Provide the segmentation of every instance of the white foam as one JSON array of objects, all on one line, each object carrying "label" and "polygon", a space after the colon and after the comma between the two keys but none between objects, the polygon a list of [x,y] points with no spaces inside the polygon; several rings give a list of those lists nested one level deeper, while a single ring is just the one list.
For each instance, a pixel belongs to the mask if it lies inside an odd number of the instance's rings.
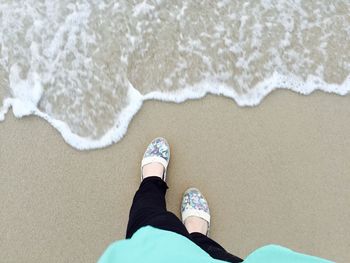
[{"label": "white foam", "polygon": [[3,106],[0,110],[0,121],[4,121],[4,116],[10,107],[19,111],[14,115],[17,117],[22,117],[24,113],[29,113],[40,117],[46,120],[60,132],[66,142],[75,148],[80,150],[84,150],[102,148],[112,144],[123,138],[127,131],[127,128],[134,115],[140,110],[144,100],[152,100],[150,99],[180,103],[190,99],[199,99],[203,97],[207,94],[223,95],[232,99],[240,106],[253,106],[257,105],[271,92],[279,87],[279,89],[288,89],[302,94],[307,95],[317,90],[342,95],[346,95],[350,93],[350,77],[345,80],[342,84],[328,84],[316,77],[310,75],[306,82],[304,82],[297,78],[287,77],[276,73],[268,79],[262,82],[248,94],[242,95],[237,94],[232,88],[217,81],[209,79],[202,81],[195,85],[187,87],[181,91],[167,92],[156,91],[148,93],[143,96],[130,84],[128,92],[128,106],[123,109],[113,127],[104,136],[97,140],[89,138],[81,137],[73,133],[67,124],[51,117],[37,108],[19,98],[14,99],[8,98],[4,100]]},{"label": "white foam", "polygon": [[[115,125],[103,136],[100,139],[96,140],[86,137],[82,137],[72,132],[68,125],[64,122],[51,117],[51,116],[41,111],[37,108],[33,108],[32,106],[22,102],[20,99],[6,98],[4,101],[3,105],[0,109],[0,121],[4,121],[4,116],[10,107],[14,108],[20,106],[22,111],[26,113],[30,111],[31,114],[42,118],[49,122],[51,125],[59,131],[66,143],[79,150],[83,150],[103,148],[120,140],[124,136],[127,131],[127,128],[134,115],[138,112],[142,105],[143,101],[142,95],[130,84],[128,92],[128,105],[121,112],[115,122]],[[25,115],[17,114],[16,117],[20,118]]]},{"label": "white foam", "polygon": [[12,102],[10,102],[14,99],[9,98],[5,98],[7,99],[4,99],[2,107],[0,109],[0,122],[3,121],[4,121],[6,113],[7,113],[11,106]]},{"label": "white foam", "polygon": [[199,99],[208,94],[221,95],[232,99],[240,106],[258,106],[266,96],[273,91],[279,89],[287,89],[304,95],[308,95],[317,90],[344,96],[350,93],[350,76],[341,84],[328,84],[316,76],[309,76],[306,82],[295,76],[290,76],[288,77],[275,72],[271,77],[259,83],[256,87],[245,94],[238,94],[233,88],[213,79],[206,79],[192,86],[188,86],[184,89],[180,91],[168,92],[155,91],[148,93],[143,96],[143,100],[150,100],[152,99],[171,102],[181,103],[189,99]]},{"label": "white foam", "polygon": [[35,73],[29,73],[27,79],[20,79],[20,67],[15,63],[11,68],[9,78],[10,81],[11,91],[13,98],[10,102],[14,115],[19,118],[26,116],[31,114],[37,110],[37,105],[42,95],[43,91],[40,81],[39,76]]},{"label": "white foam", "polygon": [[79,150],[83,150],[103,148],[116,142],[123,138],[123,137],[127,131],[127,128],[131,120],[141,107],[143,102],[141,94],[135,89],[130,85],[128,92],[128,105],[123,109],[115,122],[114,126],[98,140],[93,139],[79,136],[72,132],[67,124],[59,120],[55,119],[51,117],[47,114],[37,110],[34,114],[46,120],[54,127],[60,132],[66,142],[70,145]]}]

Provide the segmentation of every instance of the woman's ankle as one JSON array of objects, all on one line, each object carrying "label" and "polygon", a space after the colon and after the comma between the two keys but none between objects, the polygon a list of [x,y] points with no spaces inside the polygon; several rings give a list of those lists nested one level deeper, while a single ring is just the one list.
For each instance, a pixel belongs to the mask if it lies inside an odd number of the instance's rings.
[{"label": "woman's ankle", "polygon": [[199,217],[194,216],[190,216],[185,220],[184,224],[187,230],[190,234],[195,232],[207,235],[208,229],[208,222],[205,220]]},{"label": "woman's ankle", "polygon": [[150,163],[146,165],[142,168],[142,171],[143,179],[148,178],[146,177],[156,176],[162,179],[164,171],[164,167],[162,164],[155,162],[154,163]]}]

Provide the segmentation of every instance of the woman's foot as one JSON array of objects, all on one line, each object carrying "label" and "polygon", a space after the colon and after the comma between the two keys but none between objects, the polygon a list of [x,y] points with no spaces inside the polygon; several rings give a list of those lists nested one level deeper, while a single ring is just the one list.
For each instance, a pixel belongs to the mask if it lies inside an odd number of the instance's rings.
[{"label": "woman's foot", "polygon": [[182,220],[185,226],[189,233],[198,232],[208,236],[210,224],[210,214],[209,207],[207,201],[198,189],[194,188],[189,188],[191,189],[186,190],[183,196],[182,204],[181,209]]},{"label": "woman's foot", "polygon": [[168,143],[165,138],[158,137],[151,142],[148,146],[145,152],[142,160],[141,169],[141,182],[145,178],[153,176],[157,176],[166,181],[166,176],[167,168],[170,158],[170,148]]},{"label": "woman's foot", "polygon": [[186,220],[185,218],[184,224],[188,232],[191,233],[196,232],[201,233],[205,235],[207,235],[209,226],[207,221],[199,217],[195,216],[189,216]]}]

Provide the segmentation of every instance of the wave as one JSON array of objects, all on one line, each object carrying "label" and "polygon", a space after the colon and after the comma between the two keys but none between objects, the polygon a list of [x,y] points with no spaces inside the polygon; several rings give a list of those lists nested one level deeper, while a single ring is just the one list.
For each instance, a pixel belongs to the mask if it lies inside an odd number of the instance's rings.
[{"label": "wave", "polygon": [[338,1],[330,4],[323,1],[257,1],[245,2],[219,1],[215,3],[211,1],[93,1],[28,1],[22,3],[3,1],[0,5],[0,76],[4,76],[2,83],[3,104],[0,110],[0,121],[4,120],[6,112],[11,108],[16,118],[34,114],[46,120],[61,133],[67,143],[80,150],[102,148],[118,141],[123,137],[132,118],[142,106],[143,101],[153,99],[180,103],[188,99],[199,99],[209,93],[229,97],[240,106],[256,106],[274,89],[287,89],[306,95],[316,90],[343,95],[350,94],[350,17],[350,5],[348,1]]}]

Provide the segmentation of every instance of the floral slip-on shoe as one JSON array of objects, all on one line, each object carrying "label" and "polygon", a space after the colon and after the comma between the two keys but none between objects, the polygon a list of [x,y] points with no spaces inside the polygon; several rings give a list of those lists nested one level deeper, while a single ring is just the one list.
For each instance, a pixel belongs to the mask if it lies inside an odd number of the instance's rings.
[{"label": "floral slip-on shoe", "polygon": [[194,188],[188,188],[190,189],[186,190],[183,196],[181,207],[181,212],[182,220],[183,224],[187,218],[191,216],[194,216],[199,217],[203,219],[208,222],[208,226],[207,237],[209,233],[210,223],[210,213],[208,203],[204,196],[201,193],[198,189]]},{"label": "floral slip-on shoe", "polygon": [[170,158],[170,148],[168,143],[165,138],[159,137],[153,140],[148,146],[144,154],[141,165],[141,182],[143,179],[143,175],[142,168],[146,165],[150,163],[155,162],[161,163],[164,167],[164,171],[162,179],[166,182],[166,178],[167,168]]}]

